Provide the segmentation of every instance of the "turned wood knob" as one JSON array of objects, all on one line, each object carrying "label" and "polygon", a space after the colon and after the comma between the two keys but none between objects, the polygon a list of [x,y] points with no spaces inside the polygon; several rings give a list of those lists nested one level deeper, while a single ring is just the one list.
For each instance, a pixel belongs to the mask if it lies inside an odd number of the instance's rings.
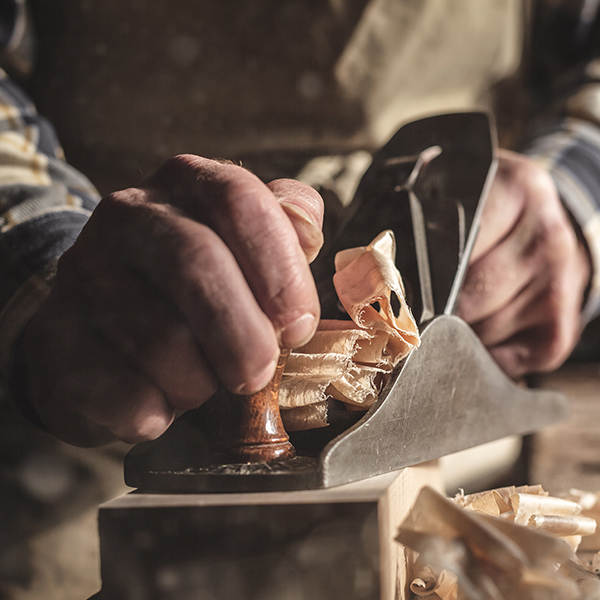
[{"label": "turned wood knob", "polygon": [[228,404],[226,412],[229,420],[225,453],[232,462],[243,462],[252,463],[267,462],[281,458],[291,458],[295,456],[295,451],[284,428],[280,413],[278,400],[280,383],[290,350],[282,350],[279,359],[274,377],[268,385],[257,393],[249,395],[241,395],[227,394],[226,399],[220,399]]}]

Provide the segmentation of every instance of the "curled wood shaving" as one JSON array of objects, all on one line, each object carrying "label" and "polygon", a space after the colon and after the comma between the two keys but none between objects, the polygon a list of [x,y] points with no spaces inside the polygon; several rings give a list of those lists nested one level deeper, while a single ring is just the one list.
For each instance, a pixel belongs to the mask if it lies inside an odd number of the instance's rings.
[{"label": "curled wood shaving", "polygon": [[416,580],[415,595],[432,599],[443,598],[437,584],[443,572],[450,571],[455,575],[454,597],[476,600],[499,598],[506,600],[528,599],[583,600],[600,599],[600,582],[592,567],[600,565],[600,558],[587,569],[577,561],[574,552],[581,539],[595,531],[596,520],[581,515],[582,507],[574,501],[550,496],[539,486],[492,490],[467,496],[460,494],[453,500],[446,499],[430,488],[424,488],[400,529],[397,540],[419,553],[414,578],[425,582],[421,574],[427,567],[430,571],[426,596],[424,584]]},{"label": "curled wood shaving", "polygon": [[393,231],[382,232],[369,246],[346,250],[336,254],[334,283],[339,299],[352,321],[322,320],[313,339],[303,347],[291,353],[283,375],[279,396],[279,402],[286,428],[303,429],[327,426],[327,413],[322,404],[330,398],[340,402],[350,410],[366,410],[375,402],[389,372],[420,343],[418,328],[405,300],[403,283],[395,264],[395,243]]}]

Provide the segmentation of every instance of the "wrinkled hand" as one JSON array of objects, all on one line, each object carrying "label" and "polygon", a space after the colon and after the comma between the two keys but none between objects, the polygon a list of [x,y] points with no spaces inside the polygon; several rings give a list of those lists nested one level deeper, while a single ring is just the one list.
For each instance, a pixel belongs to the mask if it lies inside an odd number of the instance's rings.
[{"label": "wrinkled hand", "polygon": [[243,168],[186,155],[170,159],[139,187],[113,193],[101,201],[74,245],[60,258],[54,289],[26,331],[25,344],[31,401],[48,430],[64,440],[79,445],[96,445],[119,439],[132,443],[155,438],[167,429],[177,412],[197,407],[215,392],[219,382],[235,393],[250,393],[263,388],[273,376],[280,345],[291,348],[305,343],[315,331],[320,315],[319,300],[307,262],[315,257],[322,244],[322,199],[312,188],[291,180],[279,180],[266,185]]},{"label": "wrinkled hand", "polygon": [[586,251],[579,243],[550,175],[542,168],[526,157],[506,151],[500,151],[498,171],[483,212],[481,225],[459,302],[458,314],[471,325],[499,364],[510,376],[517,377],[527,373],[547,371],[557,368],[569,355],[580,336],[580,314],[584,292],[590,278],[590,266]]}]

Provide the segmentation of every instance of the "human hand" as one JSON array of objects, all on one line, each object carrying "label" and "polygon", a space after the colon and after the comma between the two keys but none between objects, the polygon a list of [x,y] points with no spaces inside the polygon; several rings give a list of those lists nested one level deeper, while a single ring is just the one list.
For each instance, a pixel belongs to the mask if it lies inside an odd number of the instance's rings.
[{"label": "human hand", "polygon": [[97,445],[118,439],[133,443],[158,437],[169,427],[176,413],[198,407],[216,391],[219,382],[234,393],[252,393],[264,387],[273,376],[280,348],[300,346],[312,337],[320,316],[319,301],[307,258],[312,261],[322,245],[323,202],[316,191],[293,180],[278,180],[266,185],[244,168],[184,154],[168,161],[138,187],[114,193],[102,200],[72,247],[60,258],[55,282],[49,297],[26,331],[25,344],[29,397],[48,430],[65,441],[79,445]]},{"label": "human hand", "polygon": [[517,377],[532,372],[550,371],[560,366],[572,351],[581,334],[580,315],[584,293],[590,279],[591,268],[586,251],[578,241],[569,217],[561,203],[555,186],[548,172],[528,158],[508,151],[500,151],[498,171],[485,206],[480,227],[459,301],[457,314],[470,324],[499,364],[510,376]]}]

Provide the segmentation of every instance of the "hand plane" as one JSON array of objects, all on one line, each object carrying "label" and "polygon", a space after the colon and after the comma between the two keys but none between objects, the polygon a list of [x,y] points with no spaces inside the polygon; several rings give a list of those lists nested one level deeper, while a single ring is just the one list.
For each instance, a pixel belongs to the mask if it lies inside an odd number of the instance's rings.
[{"label": "hand plane", "polygon": [[[325,248],[313,268],[326,318],[341,318],[332,284],[333,258],[338,250],[367,244],[384,229],[393,229],[398,245],[396,264],[406,285],[407,298],[421,329],[421,344],[396,369],[367,413],[347,414],[323,429],[290,435],[296,456],[278,419],[275,392],[267,390],[258,404],[239,398],[233,401],[218,394],[197,410],[183,415],[160,439],[133,447],[125,460],[125,483],[146,492],[245,492],[323,488],[347,483],[411,466],[509,435],[531,433],[567,416],[567,400],[553,391],[533,390],[513,382],[500,369],[468,325],[453,314],[477,231],[484,201],[496,170],[494,127],[488,115],[477,111],[429,117],[404,125],[378,153],[365,174],[337,236]],[[262,446],[255,456],[247,452],[233,459],[214,444],[214,432],[238,427],[237,438],[252,428],[256,447]],[[274,449],[265,460],[264,447]]]}]

